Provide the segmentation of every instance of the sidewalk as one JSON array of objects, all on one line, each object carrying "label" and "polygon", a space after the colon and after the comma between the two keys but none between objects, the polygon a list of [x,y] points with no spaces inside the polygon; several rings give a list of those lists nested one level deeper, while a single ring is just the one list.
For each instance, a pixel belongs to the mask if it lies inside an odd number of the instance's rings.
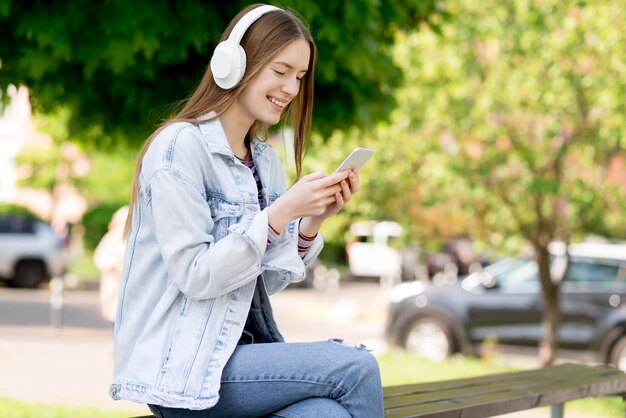
[{"label": "sidewalk", "polygon": [[96,407],[134,411],[136,416],[149,411],[145,406],[125,401],[113,401],[108,394],[108,386],[111,380],[113,357],[112,339],[109,331],[95,331],[87,329],[64,329],[60,334],[49,328],[38,327],[26,329],[8,329],[3,327],[0,332],[0,369],[3,377],[0,381],[0,396],[22,400],[58,404],[82,406],[88,405]]}]

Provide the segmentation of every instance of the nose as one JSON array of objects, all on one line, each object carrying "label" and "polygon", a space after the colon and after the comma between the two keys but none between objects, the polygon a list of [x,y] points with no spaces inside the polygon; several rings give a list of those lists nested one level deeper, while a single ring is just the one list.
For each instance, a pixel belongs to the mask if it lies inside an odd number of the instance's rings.
[{"label": "nose", "polygon": [[283,92],[287,94],[291,97],[295,97],[298,93],[300,84],[300,80],[298,80],[298,78],[294,76],[295,77],[290,77],[286,80],[285,81],[282,87]]}]

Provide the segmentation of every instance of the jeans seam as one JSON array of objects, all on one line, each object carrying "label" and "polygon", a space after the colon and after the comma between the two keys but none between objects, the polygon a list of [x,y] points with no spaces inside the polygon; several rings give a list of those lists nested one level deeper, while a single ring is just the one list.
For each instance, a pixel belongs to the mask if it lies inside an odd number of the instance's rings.
[{"label": "jeans seam", "polygon": [[339,383],[335,384],[327,383],[321,383],[316,381],[312,381],[301,379],[297,379],[281,378],[279,379],[258,379],[236,380],[222,379],[222,384],[226,384],[230,383],[234,384],[239,383],[274,383],[278,382],[297,383],[305,383],[315,385],[325,386],[331,388],[333,392],[338,390],[340,392],[337,397],[337,399],[342,398],[348,391]]},{"label": "jeans seam", "polygon": [[308,380],[303,379],[283,378],[279,378],[275,379],[267,378],[252,379],[238,380],[228,379],[222,378],[221,384],[228,383],[266,383],[285,382],[292,383],[294,382],[299,383],[303,383],[312,384],[331,387],[340,389],[343,391],[345,391],[340,384],[326,383]]}]

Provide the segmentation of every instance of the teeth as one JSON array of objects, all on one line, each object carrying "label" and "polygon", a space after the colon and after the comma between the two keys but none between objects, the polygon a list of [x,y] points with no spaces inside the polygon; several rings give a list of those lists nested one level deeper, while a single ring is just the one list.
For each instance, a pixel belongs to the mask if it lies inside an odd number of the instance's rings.
[{"label": "teeth", "polygon": [[281,107],[285,107],[286,105],[286,103],[279,101],[278,100],[274,98],[270,98],[270,101],[275,104]]}]

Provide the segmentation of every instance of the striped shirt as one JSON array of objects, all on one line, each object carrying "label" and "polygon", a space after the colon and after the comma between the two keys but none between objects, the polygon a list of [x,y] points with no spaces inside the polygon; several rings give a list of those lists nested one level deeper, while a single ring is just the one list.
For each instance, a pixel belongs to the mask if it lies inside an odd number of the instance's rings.
[{"label": "striped shirt", "polygon": [[[238,157],[239,161],[251,170],[252,174],[257,186],[258,194],[258,199],[261,211],[267,207],[267,203],[263,196],[262,189],[262,184],[250,152],[245,160]],[[306,236],[299,232],[298,237],[298,254],[302,259],[313,243],[313,242],[317,235],[310,237]],[[280,232],[275,230],[271,225],[269,225],[268,232],[267,245],[271,245],[280,235]]]}]

